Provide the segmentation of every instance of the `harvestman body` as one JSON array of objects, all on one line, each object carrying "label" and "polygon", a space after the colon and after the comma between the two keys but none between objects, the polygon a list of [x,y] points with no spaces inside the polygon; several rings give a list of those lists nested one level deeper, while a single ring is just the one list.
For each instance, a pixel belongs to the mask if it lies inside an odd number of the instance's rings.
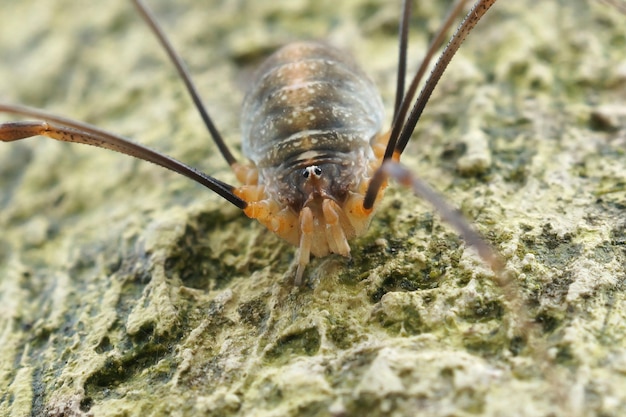
[{"label": "harvestman body", "polygon": [[215,142],[243,185],[234,187],[169,157],[92,126],[27,107],[0,103],[0,111],[43,120],[4,123],[0,125],[0,140],[8,142],[41,135],[63,141],[84,143],[116,151],[158,164],[188,177],[212,190],[298,248],[296,284],[300,284],[311,254],[320,257],[333,253],[350,256],[349,239],[363,233],[382,194],[389,176],[412,188],[415,193],[428,200],[494,270],[499,271],[502,266],[488,245],[445,201],[399,163],[399,159],[434,88],[451,59],[466,36],[496,0],[479,0],[470,11],[440,57],[418,98],[413,102],[415,91],[436,49],[466,1],[460,0],[453,6],[405,94],[404,81],[410,0],[405,0],[400,27],[400,53],[395,107],[392,128],[387,132],[382,132],[383,106],[375,86],[351,60],[335,49],[320,43],[302,42],[287,45],[272,55],[259,69],[257,78],[245,99],[242,118],[243,152],[252,163],[247,166],[236,161],[210,119],[181,60],[150,13],[140,0],[133,0],[139,11],[154,32],[174,63]]}]

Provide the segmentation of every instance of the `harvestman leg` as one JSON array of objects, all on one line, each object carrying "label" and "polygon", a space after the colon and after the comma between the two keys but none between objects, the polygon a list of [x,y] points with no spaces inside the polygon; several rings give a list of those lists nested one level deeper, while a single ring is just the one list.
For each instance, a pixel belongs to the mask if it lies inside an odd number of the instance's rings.
[{"label": "harvestman leg", "polygon": [[[112,150],[151,162],[186,176],[196,181],[215,192],[240,209],[245,209],[248,203],[233,193],[234,187],[199,171],[177,160],[130,141],[127,139],[90,125],[51,114],[31,107],[0,103],[0,112],[10,113],[45,120],[44,122],[15,122],[0,124],[0,141],[13,141],[39,135],[45,136],[61,141],[81,143]],[[214,141],[227,162],[232,168],[237,162],[219,133],[203,105],[198,92],[182,60],[172,46],[154,17],[141,0],[131,0],[166,51],[182,79],[194,103]]]},{"label": "harvestman leg", "polygon": [[[433,190],[407,167],[399,162],[400,158],[433,91],[452,58],[465,38],[496,0],[479,0],[466,16],[441,55],[425,84],[408,117],[406,116],[417,88],[435,52],[443,40],[448,29],[467,1],[459,0],[451,9],[440,30],[433,39],[419,68],[402,100],[397,99],[403,95],[403,83],[398,80],[393,122],[381,167],[376,171],[368,187],[363,203],[363,209],[371,210],[377,196],[389,177],[410,188],[419,197],[429,202],[440,214],[442,218],[456,230],[468,245],[476,249],[480,258],[495,272],[495,282],[502,290],[511,308],[519,314],[521,323],[519,329],[526,337],[533,325],[524,306],[517,283],[504,272],[504,262],[491,247],[449,203],[438,193]],[[400,31],[400,53],[398,78],[404,78],[406,47],[406,21],[402,20]],[[410,7],[404,4],[405,12]]]},{"label": "harvestman leg", "polygon": [[199,113],[213,140],[218,147],[225,160],[232,168],[237,162],[213,122],[203,104],[199,94],[185,65],[183,60],[173,47],[170,42],[165,33],[152,13],[141,0],[131,0],[141,16],[153,32],[161,45],[165,50],[170,60],[174,65],[185,85]]},{"label": "harvestman leg", "polygon": [[[461,0],[453,7],[439,33],[430,47],[427,55],[414,78],[408,92],[404,97],[395,117],[383,159],[383,163],[374,175],[368,187],[363,204],[365,211],[372,208],[377,196],[388,176],[406,183],[406,176],[410,175],[410,171],[399,163],[400,157],[405,148],[429,98],[452,58],[465,38],[490,7],[497,0],[482,0],[477,2],[461,24],[441,55],[423,88],[405,122],[404,116],[411,101],[415,88],[425,71],[425,67],[432,56],[440,38],[450,25],[452,17],[457,14],[465,2]],[[476,246],[482,259],[496,270],[501,270],[500,262],[495,262],[496,258],[493,252],[480,236],[472,230],[468,223],[452,210],[448,206],[443,199],[431,191],[421,194],[427,186],[413,174],[412,178],[421,184],[418,188],[413,187],[415,192],[435,206],[461,235],[468,240],[468,244]],[[402,68],[399,72],[399,77],[403,76]],[[396,94],[402,94],[399,89]],[[401,55],[404,53],[401,48]]]},{"label": "harvestman leg", "polygon": [[234,195],[232,186],[199,171],[175,159],[119,136],[90,125],[51,114],[44,111],[25,106],[4,104],[0,102],[0,112],[10,113],[47,121],[32,121],[10,122],[0,124],[0,141],[7,142],[20,140],[35,136],[46,136],[60,141],[81,143],[114,151],[153,163],[183,175],[203,185],[216,193],[237,207],[244,210],[248,203]]}]

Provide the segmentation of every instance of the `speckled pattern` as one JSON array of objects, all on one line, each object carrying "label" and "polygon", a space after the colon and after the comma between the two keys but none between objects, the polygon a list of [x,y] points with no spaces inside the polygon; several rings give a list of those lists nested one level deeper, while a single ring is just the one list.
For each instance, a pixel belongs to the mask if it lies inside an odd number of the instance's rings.
[{"label": "speckled pattern", "polygon": [[[370,140],[382,131],[383,105],[375,86],[358,68],[350,57],[344,52],[320,43],[300,42],[290,44],[269,57],[258,71],[245,98],[242,110],[242,152],[260,168],[284,166],[289,169],[299,161],[327,155],[334,157],[370,146]],[[314,153],[301,156],[308,151]]]},{"label": "speckled pattern", "polygon": [[[597,1],[498,2],[467,40],[435,92],[403,160],[462,211],[505,257],[509,273],[517,278],[530,315],[540,323],[530,341],[516,336],[518,312],[510,309],[488,271],[429,207],[400,188],[390,188],[367,234],[351,243],[353,260],[331,257],[311,262],[307,287],[293,288],[292,248],[201,187],[162,169],[106,151],[39,139],[0,146],[0,415],[67,416],[621,416],[626,406],[626,214],[626,16]],[[10,1],[0,27],[0,99],[37,106],[121,133],[233,183],[234,177],[205,132],[170,65],[128,2],[92,4],[60,0],[52,2]],[[383,0],[212,1],[205,4],[184,0],[151,3],[188,62],[218,127],[239,151],[239,110],[247,80],[260,59],[289,40],[320,39],[349,50],[381,90],[388,117],[393,100],[398,2]],[[424,0],[415,6],[409,65],[413,69],[448,5]]]}]

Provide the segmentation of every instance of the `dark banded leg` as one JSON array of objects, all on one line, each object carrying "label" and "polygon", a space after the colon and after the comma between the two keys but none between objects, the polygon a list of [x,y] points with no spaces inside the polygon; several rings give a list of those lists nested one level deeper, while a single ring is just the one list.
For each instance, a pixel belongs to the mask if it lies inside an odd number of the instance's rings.
[{"label": "dark banded leg", "polygon": [[48,121],[32,121],[10,122],[0,124],[0,141],[7,142],[20,140],[35,136],[45,136],[60,141],[81,143],[111,150],[153,163],[183,175],[203,185],[216,193],[240,209],[245,209],[249,203],[234,194],[234,187],[199,171],[175,159],[116,135],[87,124],[58,116],[36,109],[24,106],[4,104],[0,103],[0,112],[16,114]]}]

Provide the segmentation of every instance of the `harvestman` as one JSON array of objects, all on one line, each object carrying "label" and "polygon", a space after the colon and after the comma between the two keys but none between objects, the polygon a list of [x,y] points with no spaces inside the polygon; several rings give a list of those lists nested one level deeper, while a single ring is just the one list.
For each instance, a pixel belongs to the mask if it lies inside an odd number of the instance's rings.
[{"label": "harvestman", "polygon": [[236,160],[211,120],[183,63],[153,16],[141,0],[132,0],[139,12],[150,27],[176,67],[216,145],[243,185],[234,187],[170,157],[93,126],[25,106],[0,103],[0,111],[40,120],[0,123],[0,140],[9,142],[40,135],[62,141],[83,143],[119,152],[154,163],[188,177],[213,191],[298,248],[295,284],[300,285],[311,254],[320,258],[331,253],[350,256],[348,240],[365,232],[390,177],[411,188],[419,196],[429,201],[462,237],[501,278],[502,264],[490,247],[446,201],[398,161],[434,88],[464,39],[496,0],[479,0],[468,13],[440,56],[417,99],[413,100],[417,87],[446,33],[467,0],[456,1],[428,49],[427,53],[406,92],[404,87],[410,0],[405,0],[400,25],[399,60],[393,122],[389,132],[382,131],[383,110],[380,96],[373,84],[351,60],[333,47],[313,42],[298,42],[283,47],[265,61],[244,101],[242,119],[242,150],[251,163],[243,164]]}]

